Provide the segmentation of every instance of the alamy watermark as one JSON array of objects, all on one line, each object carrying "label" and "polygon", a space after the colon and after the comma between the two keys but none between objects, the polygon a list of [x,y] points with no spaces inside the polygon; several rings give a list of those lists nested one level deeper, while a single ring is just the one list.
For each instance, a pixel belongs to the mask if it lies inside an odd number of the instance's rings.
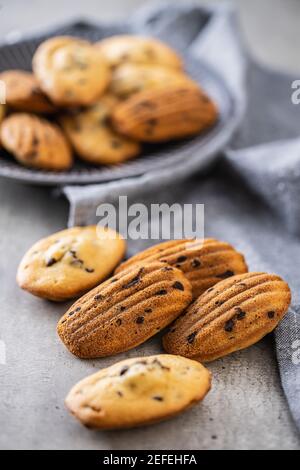
[{"label": "alamy watermark", "polygon": [[292,103],[296,105],[300,104],[300,80],[298,79],[299,80],[294,80],[291,85],[292,90],[294,90],[291,95],[291,99]]},{"label": "alamy watermark", "polygon": [[5,365],[6,363],[6,345],[4,341],[2,340],[0,340],[0,365]]},{"label": "alamy watermark", "polygon": [[295,365],[299,365],[300,363],[300,340],[294,340],[292,344],[292,351],[293,349],[292,356],[292,363]]},{"label": "alamy watermark", "polygon": [[[204,204],[183,204],[175,203],[170,205],[166,203],[144,205],[143,203],[134,203],[129,205],[127,196],[119,196],[117,204],[105,203],[99,205],[95,214],[99,217],[98,227],[107,227],[120,233],[126,239],[136,240],[140,239],[165,240],[189,238],[204,238]],[[97,234],[101,237],[100,229]]]}]

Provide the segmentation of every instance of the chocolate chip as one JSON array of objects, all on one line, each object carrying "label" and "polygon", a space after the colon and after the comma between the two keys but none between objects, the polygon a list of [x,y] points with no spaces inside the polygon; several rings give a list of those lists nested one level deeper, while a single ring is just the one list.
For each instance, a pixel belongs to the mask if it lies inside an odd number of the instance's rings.
[{"label": "chocolate chip", "polygon": [[122,305],[121,304],[120,309],[121,312],[126,310],[126,307]]},{"label": "chocolate chip", "polygon": [[130,369],[128,368],[130,367],[126,366],[122,368],[120,372],[120,376],[122,376]]},{"label": "chocolate chip", "polygon": [[175,289],[177,289],[183,291],[184,291],[184,287],[182,283],[178,281],[176,281],[173,285],[172,287]]},{"label": "chocolate chip", "polygon": [[166,289],[162,289],[158,291],[154,294],[156,295],[160,295],[159,296],[165,295],[167,294],[167,290]]},{"label": "chocolate chip", "polygon": [[118,281],[118,279],[116,278],[112,278],[111,281],[111,283],[114,283]]},{"label": "chocolate chip", "polygon": [[275,311],[269,311],[268,313],[267,311],[268,318],[272,319],[272,317],[273,319],[275,315]]},{"label": "chocolate chip", "polygon": [[215,288],[210,288],[205,292],[209,293],[213,291],[214,289]]},{"label": "chocolate chip", "polygon": [[177,263],[182,263],[186,261],[187,259],[187,257],[185,256],[179,256],[177,259]]},{"label": "chocolate chip", "polygon": [[163,397],[159,396],[154,396],[152,397],[153,399],[154,400],[162,402],[164,400]]},{"label": "chocolate chip", "polygon": [[85,271],[88,273],[93,273],[95,270],[91,268],[85,268]]},{"label": "chocolate chip", "polygon": [[232,331],[234,327],[234,323],[233,319],[228,320],[225,324],[224,329],[227,332],[232,332]]},{"label": "chocolate chip", "polygon": [[55,264],[57,261],[55,258],[52,257],[47,261],[46,266],[49,267]]},{"label": "chocolate chip", "polygon": [[103,300],[103,295],[99,294],[98,294],[94,296],[94,300]]},{"label": "chocolate chip", "polygon": [[81,309],[81,307],[77,307],[75,310],[75,312],[79,312]]},{"label": "chocolate chip", "polygon": [[111,141],[111,144],[112,148],[117,149],[121,147],[122,146],[122,142],[119,140],[115,139]]},{"label": "chocolate chip", "polygon": [[166,370],[170,370],[170,368],[166,366],[165,366],[156,358],[155,358],[152,363],[153,364],[154,364],[158,365],[161,369]]},{"label": "chocolate chip", "polygon": [[246,312],[239,308],[234,309],[236,310],[237,314],[236,313],[236,318],[239,320],[243,320],[241,319],[245,318],[246,314]]},{"label": "chocolate chip", "polygon": [[75,314],[75,311],[70,311],[68,314],[68,316],[71,316]]},{"label": "chocolate chip", "polygon": [[122,324],[122,320],[121,319],[117,319],[116,322],[117,326],[120,326]]},{"label": "chocolate chip", "polygon": [[234,275],[236,273],[232,272],[234,271],[229,270],[225,271],[225,272],[218,275],[216,277],[223,279],[225,279]]},{"label": "chocolate chip", "polygon": [[190,344],[192,344],[194,341],[197,333],[196,331],[192,333],[187,337],[187,342]]},{"label": "chocolate chip", "polygon": [[135,107],[141,108],[145,108],[152,109],[156,107],[154,103],[150,101],[146,100],[142,101]]},{"label": "chocolate chip", "polygon": [[143,270],[142,268],[137,275],[126,284],[125,283],[122,287],[123,289],[127,289],[132,287],[139,283],[140,281],[140,276]]},{"label": "chocolate chip", "polygon": [[141,324],[144,323],[144,317],[143,316],[139,316],[138,318],[137,316],[136,322],[137,324]]},{"label": "chocolate chip", "polygon": [[33,159],[37,157],[38,153],[35,151],[33,151],[27,154],[26,155],[27,158],[29,159]]},{"label": "chocolate chip", "polygon": [[215,305],[217,306],[221,306],[223,303],[224,302],[220,300],[216,300],[218,301],[215,301]]},{"label": "chocolate chip", "polygon": [[157,124],[158,120],[155,118],[150,118],[152,119],[148,119],[146,122],[147,125],[153,127]]},{"label": "chocolate chip", "polygon": [[147,308],[143,311],[146,313],[151,313],[152,311],[152,309],[151,308]]},{"label": "chocolate chip", "polygon": [[194,268],[200,267],[201,265],[201,261],[200,263],[199,259],[193,259],[191,263],[191,266]]}]

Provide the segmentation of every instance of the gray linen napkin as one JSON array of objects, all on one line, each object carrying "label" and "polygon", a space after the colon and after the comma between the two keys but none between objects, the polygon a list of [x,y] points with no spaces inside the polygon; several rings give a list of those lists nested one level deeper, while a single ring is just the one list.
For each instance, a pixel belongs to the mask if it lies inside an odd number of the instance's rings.
[{"label": "gray linen napkin", "polygon": [[[290,283],[293,295],[293,305],[275,333],[277,355],[282,384],[296,425],[300,429],[300,242],[300,138],[299,133],[300,107],[291,103],[291,83],[296,78],[261,67],[252,60],[244,47],[236,26],[234,11],[229,6],[202,7],[198,6],[177,6],[173,4],[141,9],[131,21],[132,31],[154,35],[166,40],[182,51],[187,51],[215,68],[223,77],[239,105],[241,112],[246,107],[246,112],[238,131],[232,140],[229,148],[224,149],[223,157],[218,165],[207,176],[197,175],[197,155],[183,165],[175,166],[135,178],[99,185],[65,187],[64,192],[70,202],[69,225],[97,223],[96,210],[99,204],[105,202],[117,203],[119,195],[128,195],[129,202],[142,202],[148,205],[157,202],[203,203],[205,207],[205,235],[217,237],[232,243],[245,254],[251,270],[265,270],[278,273]],[[136,242],[129,241],[129,255],[154,242],[141,240]]]}]

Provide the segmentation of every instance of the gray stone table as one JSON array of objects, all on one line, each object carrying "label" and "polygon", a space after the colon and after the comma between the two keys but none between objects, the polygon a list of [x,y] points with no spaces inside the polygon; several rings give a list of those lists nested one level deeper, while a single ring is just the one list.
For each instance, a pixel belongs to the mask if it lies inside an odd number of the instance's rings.
[{"label": "gray stone table", "polygon": [[[170,421],[137,430],[118,432],[92,432],[79,425],[65,410],[63,400],[70,387],[79,379],[101,367],[114,363],[115,358],[93,361],[82,361],[71,356],[60,342],[55,332],[56,322],[67,306],[39,300],[19,290],[14,280],[18,263],[25,250],[38,239],[67,225],[68,206],[64,199],[52,197],[48,189],[28,186],[0,179],[0,300],[1,310],[0,341],[6,345],[6,364],[0,364],[0,448],[5,449],[177,449],[254,449],[300,449],[300,439],[291,418],[279,381],[272,336],[245,351],[234,354],[210,365],[214,378],[212,391],[201,405]],[[300,4],[295,0],[237,1],[244,33],[254,54],[266,63],[300,72],[297,47],[300,37],[299,23]],[[102,2],[89,0],[83,2],[54,0],[48,1],[2,1],[0,12],[0,40],[5,36],[16,37],[18,29],[28,33],[73,17],[90,16],[93,20],[112,19],[130,11],[143,2],[135,0]],[[154,352],[160,351],[159,340],[154,338],[147,346]],[[145,346],[118,357],[133,356],[144,353]],[[257,377],[256,366],[264,370],[264,375]]]}]

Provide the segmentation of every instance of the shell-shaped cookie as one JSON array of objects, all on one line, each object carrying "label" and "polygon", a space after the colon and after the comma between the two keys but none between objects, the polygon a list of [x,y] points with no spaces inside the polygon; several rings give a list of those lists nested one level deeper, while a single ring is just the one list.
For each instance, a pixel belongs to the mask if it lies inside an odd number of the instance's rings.
[{"label": "shell-shaped cookie", "polygon": [[105,94],[93,105],[85,109],[74,111],[68,114],[65,114],[60,117],[60,122],[74,149],[81,159],[94,164],[117,164],[135,157],[139,154],[141,149],[140,144],[115,132],[109,122],[109,118],[112,110],[118,102],[117,98],[109,94]]},{"label": "shell-shaped cookie", "polygon": [[42,89],[51,99],[55,103],[60,106],[89,105],[99,98],[108,85],[110,78],[110,70],[106,61],[100,51],[87,41],[69,36],[59,36],[48,39],[39,46],[34,55],[32,64],[34,72]]},{"label": "shell-shaped cookie", "polygon": [[34,115],[25,113],[15,113],[3,120],[0,131],[2,145],[8,151],[12,153],[19,162],[26,166],[34,168],[59,171],[69,169],[73,162],[72,154],[69,143],[58,126],[44,119]]},{"label": "shell-shaped cookie", "polygon": [[107,278],[123,257],[126,247],[124,239],[116,232],[111,229],[93,226],[73,227],[53,234],[35,243],[24,256],[18,269],[17,280],[20,287],[37,296],[55,301],[61,301],[77,297],[94,287]]},{"label": "shell-shaped cookie", "polygon": [[57,330],[60,337],[68,349],[75,355],[82,358],[89,358],[107,356],[128,350],[144,342],[179,316],[192,300],[191,286],[180,270],[158,262],[124,272],[107,280],[78,300],[59,321]]},{"label": "shell-shaped cookie", "polygon": [[117,267],[115,274],[123,270],[138,264],[143,264],[157,260],[165,262],[182,270],[186,277],[191,283],[193,291],[193,297],[196,298],[209,288],[224,279],[235,275],[244,273],[248,271],[243,255],[235,250],[230,244],[215,239],[191,240],[182,239],[163,242],[145,250],[130,258]]},{"label": "shell-shaped cookie", "polygon": [[197,87],[198,85],[182,71],[159,65],[126,63],[119,66],[113,71],[112,78],[110,85],[110,91],[121,98],[127,98],[134,93],[150,89],[167,88],[171,86],[185,85],[186,84]]},{"label": "shell-shaped cookie", "polygon": [[82,380],[73,387],[66,398],[66,405],[70,412],[87,427],[102,429],[112,429],[129,428],[149,424],[169,418],[179,413],[202,400],[211,388],[211,374],[205,367],[198,362],[172,355],[161,354],[159,355],[129,359],[117,363],[107,369],[103,369],[92,375]]},{"label": "shell-shaped cookie", "polygon": [[187,309],[186,313],[175,322],[163,339],[164,348],[167,352],[204,361],[210,361],[247,347],[255,343],[276,327],[287,311],[291,298],[289,286],[279,276],[272,274],[251,272],[246,274],[234,276],[217,284],[206,292]]},{"label": "shell-shaped cookie", "polygon": [[55,110],[55,106],[51,103],[49,99],[42,91],[39,86],[37,79],[32,73],[21,70],[9,70],[0,74],[0,80],[5,84],[6,98],[6,103],[9,108],[20,111],[38,113],[53,113]]},{"label": "shell-shaped cookie", "polygon": [[199,133],[210,127],[216,122],[218,115],[216,106],[213,102],[200,88],[189,85],[182,85],[180,86],[171,86],[167,88],[148,90],[142,91],[133,95],[115,108],[112,114],[112,121],[113,125],[118,132],[134,139],[147,142],[158,142],[185,138]]},{"label": "shell-shaped cookie", "polygon": [[115,67],[123,63],[158,64],[168,67],[178,69],[182,68],[182,60],[172,48],[157,39],[147,37],[128,35],[119,35],[104,39],[96,43],[96,46],[101,52],[111,67]]}]

